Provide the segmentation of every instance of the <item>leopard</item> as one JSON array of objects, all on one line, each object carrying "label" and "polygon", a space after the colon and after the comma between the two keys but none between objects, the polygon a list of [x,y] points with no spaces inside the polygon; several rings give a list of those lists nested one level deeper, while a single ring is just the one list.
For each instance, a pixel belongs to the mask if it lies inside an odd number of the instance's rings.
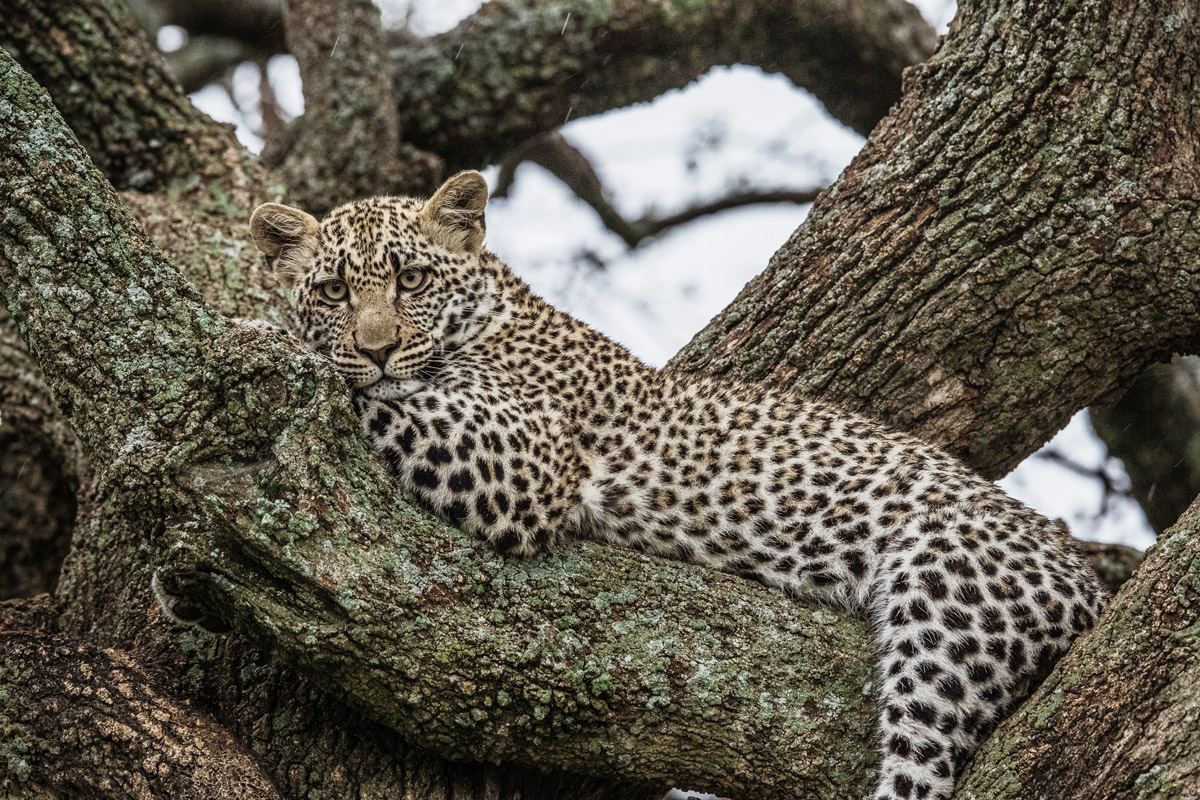
[{"label": "leopard", "polygon": [[299,335],[308,347],[330,360],[345,380],[365,432],[406,494],[434,515],[516,556],[532,556],[576,536],[694,563],[758,581],[792,596],[843,607],[869,619],[877,652],[880,764],[875,800],[950,799],[957,778],[980,744],[1074,641],[1094,626],[1109,595],[1062,527],[1032,511],[944,451],[865,416],[778,386],[678,374],[650,367],[611,339],[542,299],[484,245],[488,186],[480,172],[464,171],[448,179],[430,198],[376,197],[341,205],[320,220],[297,208],[269,202],[252,212],[251,237],[290,297]]}]

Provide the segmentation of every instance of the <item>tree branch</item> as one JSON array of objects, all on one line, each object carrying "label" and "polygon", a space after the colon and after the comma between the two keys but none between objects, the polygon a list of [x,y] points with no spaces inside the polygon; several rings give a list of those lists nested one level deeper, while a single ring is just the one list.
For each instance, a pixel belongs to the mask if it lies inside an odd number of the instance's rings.
[{"label": "tree branch", "polygon": [[[859,408],[950,449],[989,477],[1004,474],[1058,430],[1075,410],[1113,396],[1151,362],[1174,349],[1195,350],[1200,329],[1199,192],[1192,144],[1200,135],[1193,109],[1197,68],[1196,15],[1171,2],[1143,8],[1122,0],[1102,15],[1094,3],[1060,6],[963,5],[941,52],[928,64],[912,69],[903,99],[757,279],[671,362],[677,372],[706,371],[741,380],[767,380]],[[1182,28],[1147,24],[1145,14],[1180,14]],[[971,319],[970,331],[954,323]]]},{"label": "tree branch", "polygon": [[[97,165],[117,188],[148,191],[209,174],[215,153],[235,161],[249,157],[233,137],[192,106],[166,71],[157,49],[147,40],[128,8],[117,0],[99,0],[94,3],[71,0],[0,0],[0,16],[7,22],[0,32],[0,44],[51,93],[58,108]],[[105,47],[103,42],[122,42],[122,48]],[[100,47],[83,46],[99,40]]]},{"label": "tree branch", "polygon": [[[456,797],[495,800],[534,800],[560,794],[584,800],[660,797],[662,788],[648,789],[644,782],[615,782],[610,775],[599,781],[553,771],[533,771],[511,764],[496,766],[452,764],[404,743],[397,735],[371,723],[329,696],[318,681],[303,679],[273,656],[248,646],[196,647],[188,645],[190,635],[170,635],[163,624],[146,625],[157,613],[146,591],[152,568],[146,537],[162,523],[145,518],[131,521],[112,509],[120,506],[121,476],[110,473],[102,498],[83,507],[72,554],[65,566],[59,590],[64,610],[59,621],[79,636],[113,647],[156,655],[172,674],[186,677],[181,685],[189,703],[205,706],[269,765],[279,786],[291,796],[321,791],[326,796],[345,796],[353,791],[366,800],[402,797],[414,792],[443,791]],[[259,266],[244,225],[267,179],[232,137],[232,129],[200,116],[206,128],[192,145],[215,142],[197,176],[160,194],[127,193],[125,199],[136,206],[138,216],[211,301],[228,315],[269,316],[272,303],[256,290]],[[121,63],[130,73],[109,75],[111,81],[137,85],[142,64],[123,61],[114,54],[142,51],[143,45],[103,34],[131,27],[120,21],[87,27],[76,47],[64,51],[79,62]],[[128,14],[123,4],[90,5],[84,14],[67,1],[48,5],[50,24],[29,35],[53,39],[60,13],[68,21],[99,13]],[[70,94],[70,84],[51,84],[58,96]],[[296,763],[307,765],[302,774],[296,774]],[[312,711],[309,715],[296,713],[298,706]]]},{"label": "tree branch", "polygon": [[[493,0],[454,31],[422,41],[403,31],[392,33],[391,73],[396,84],[400,121],[412,145],[447,158],[453,168],[491,163],[524,141],[557,128],[566,120],[646,101],[670,89],[682,87],[713,66],[740,63],[783,74],[823,102],[833,116],[865,135],[883,116],[900,93],[900,73],[905,67],[925,61],[936,49],[936,35],[912,6],[902,0],[811,0],[790,4],[725,0],[694,8],[686,3],[621,0],[606,7],[575,0],[545,3],[528,0]],[[172,1],[160,3],[164,22],[182,26],[194,34],[234,37],[252,48],[280,51],[280,2],[256,0],[248,5],[222,0]],[[499,120],[499,126],[478,126],[473,119]]]},{"label": "tree branch", "polygon": [[653,99],[667,90],[684,86],[715,65],[742,63],[781,73],[816,96],[834,116],[861,133],[869,132],[899,95],[902,69],[925,61],[936,48],[936,36],[914,8],[902,0],[804,0],[787,4],[763,0],[719,0],[698,5],[680,0],[620,0],[602,5],[581,0],[493,0],[450,32],[421,41],[399,35],[391,51],[395,93],[406,138],[413,146],[444,156],[450,169],[493,163],[525,141],[560,127],[565,121]]},{"label": "tree branch", "polygon": [[508,156],[502,166],[495,196],[504,196],[512,182],[517,166],[524,162],[537,164],[558,178],[579,198],[595,210],[603,225],[623,240],[630,249],[673,228],[706,216],[744,206],[773,203],[810,204],[819,194],[820,190],[778,190],[758,189],[732,192],[715,200],[696,203],[668,216],[658,217],[647,215],[637,220],[627,220],[609,201],[601,180],[587,157],[559,133],[555,132],[535,138]]},{"label": "tree branch", "polygon": [[183,91],[189,93],[197,91],[209,84],[226,80],[241,62],[267,59],[272,53],[254,49],[237,40],[213,35],[192,36],[183,47],[165,56],[171,73],[180,85]]},{"label": "tree branch", "polygon": [[813,202],[823,189],[794,190],[788,189],[755,189],[757,190],[735,191],[711,201],[697,203],[672,214],[662,217],[645,217],[633,223],[634,229],[640,235],[639,241],[656,236],[674,227],[686,224],[706,216],[737,208],[753,205],[786,203],[800,205]]},{"label": "tree branch", "polygon": [[211,35],[237,40],[255,49],[276,53],[287,52],[285,37],[282,0],[153,0],[152,5],[159,15],[158,25],[174,25],[184,28],[191,35]]},{"label": "tree branch", "polygon": [[[22,618],[47,616],[37,601],[32,609],[0,603],[0,723],[4,732],[6,765],[4,789],[31,797],[51,796],[96,798],[163,797],[191,800],[283,800],[251,754],[243,750],[218,724],[163,692],[158,681],[123,654],[47,632],[46,627],[29,628]],[[59,736],[66,729],[82,735],[68,743]]]},{"label": "tree branch", "polygon": [[288,186],[291,199],[318,213],[354,198],[379,193],[405,193],[404,189],[432,182],[429,175],[412,182],[412,165],[402,163],[400,124],[387,71],[384,38],[378,9],[368,0],[289,0],[285,5],[285,25],[290,50],[299,63],[305,97],[305,113],[280,172]]},{"label": "tree branch", "polygon": [[[0,109],[0,195],[13,199],[0,247],[0,284],[50,379],[92,449],[106,460],[108,531],[122,545],[112,557],[135,558],[147,530],[173,566],[167,575],[188,583],[237,624],[407,734],[444,752],[582,766],[612,774],[657,775],[772,796],[795,791],[862,793],[873,725],[862,690],[872,664],[865,624],[799,605],[731,579],[586,545],[524,564],[501,559],[460,534],[429,522],[396,501],[341,398],[342,386],[315,360],[280,339],[224,323],[173,282],[171,268],[148,247],[84,160],[45,101],[5,58],[0,83],[7,105]],[[100,317],[70,339],[81,308]],[[42,181],[24,177],[31,163],[52,165]],[[75,368],[58,354],[74,346]]]},{"label": "tree branch", "polygon": [[3,32],[5,47],[30,66],[94,161],[114,185],[129,188],[124,197],[155,242],[169,252],[180,269],[223,314],[284,322],[286,302],[249,243],[248,217],[255,206],[269,197],[268,177],[257,160],[238,143],[231,126],[220,124],[198,111],[166,73],[159,55],[126,5],[118,0],[0,0],[0,17],[12,22]]},{"label": "tree branch", "polygon": [[1156,532],[1161,533],[1174,523],[1200,491],[1200,359],[1186,358],[1167,364],[1154,364],[1141,374],[1121,399],[1111,406],[1092,408],[1091,418],[1097,433],[1108,447],[1110,454],[1122,460],[1131,480],[1132,491]]}]

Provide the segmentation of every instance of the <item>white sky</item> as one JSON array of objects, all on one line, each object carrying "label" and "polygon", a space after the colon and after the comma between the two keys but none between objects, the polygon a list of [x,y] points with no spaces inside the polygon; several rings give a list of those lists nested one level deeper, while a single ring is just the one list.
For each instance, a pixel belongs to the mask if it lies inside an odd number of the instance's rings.
[{"label": "white sky", "polygon": [[[536,166],[522,165],[510,196],[489,204],[488,245],[550,302],[600,329],[652,364],[661,365],[732,299],[745,283],[757,274],[805,216],[808,207],[781,205],[739,209],[682,226],[632,252],[559,182]],[[661,215],[716,196],[739,184],[800,189],[830,183],[862,146],[862,138],[830,118],[812,97],[783,78],[741,65],[714,69],[686,88],[665,94],[650,103],[568,123],[561,132],[590,158],[612,194],[614,205],[631,219],[650,211]],[[1032,457],[1000,483],[1006,490],[1050,517],[1063,518],[1077,536],[1146,548],[1154,538],[1137,503],[1115,497],[1101,518],[1101,484]],[[233,95],[214,85],[193,95],[193,102],[214,117],[239,124],[239,138],[256,151],[263,144],[250,130],[256,122],[258,68],[244,64],[234,76]],[[386,24],[401,25],[407,16],[414,31],[427,35],[447,30],[482,4],[474,0],[386,0],[380,2]],[[1049,444],[1083,466],[1104,467],[1120,481],[1124,468],[1110,459],[1083,412]],[[291,57],[276,57],[269,65],[269,77],[283,108],[294,116],[304,111],[298,73]],[[941,33],[954,14],[954,0],[918,0],[914,3]],[[165,30],[158,39],[165,50],[182,45],[179,31]],[[484,170],[494,186],[496,169]]]}]

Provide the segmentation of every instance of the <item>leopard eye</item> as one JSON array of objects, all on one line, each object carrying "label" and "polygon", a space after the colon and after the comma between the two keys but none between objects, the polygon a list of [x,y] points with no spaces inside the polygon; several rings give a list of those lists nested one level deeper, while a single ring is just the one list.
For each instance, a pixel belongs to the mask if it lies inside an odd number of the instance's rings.
[{"label": "leopard eye", "polygon": [[319,290],[323,298],[331,302],[339,303],[345,300],[348,294],[348,287],[343,281],[334,279],[323,283],[319,286]]},{"label": "leopard eye", "polygon": [[427,274],[425,270],[418,268],[407,268],[400,273],[398,281],[401,290],[410,292],[415,291],[423,286],[426,280]]}]

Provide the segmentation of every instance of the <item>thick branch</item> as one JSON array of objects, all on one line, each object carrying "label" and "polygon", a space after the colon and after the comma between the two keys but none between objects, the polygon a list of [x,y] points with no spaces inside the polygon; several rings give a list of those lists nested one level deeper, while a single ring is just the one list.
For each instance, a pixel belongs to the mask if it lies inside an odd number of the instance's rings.
[{"label": "thick branch", "polygon": [[125,4],[116,0],[0,0],[0,17],[10,24],[4,28],[4,45],[30,66],[94,161],[114,185],[133,187],[125,196],[143,226],[217,309],[227,315],[283,320],[283,301],[251,246],[246,222],[253,208],[268,197],[267,175],[255,158],[237,142],[231,126],[220,124],[198,111],[164,71],[160,57]]},{"label": "thick branch", "polygon": [[1200,138],[1195,108],[1199,32],[1193,6],[1184,0],[1145,5],[1122,0],[1069,4],[983,3],[963,6],[942,51],[928,64],[911,70],[906,96],[761,275],[673,360],[677,371],[705,370],[740,379],[765,379],[862,408],[952,450],[990,477],[1003,474],[1060,428],[1075,410],[1113,396],[1151,361],[1176,348],[1194,349],[1200,332],[1200,191],[1194,143]]},{"label": "thick branch", "polygon": [[183,705],[161,689],[158,681],[125,655],[21,624],[21,616],[47,616],[36,608],[28,613],[9,603],[0,607],[0,729],[4,734],[5,777],[0,784],[11,797],[85,797],[103,800],[136,797],[176,798],[180,800],[278,800],[281,796],[255,760],[212,720]]},{"label": "thick branch", "polygon": [[305,97],[305,112],[294,142],[280,171],[288,186],[291,199],[318,213],[348,200],[377,193],[396,193],[403,189],[404,168],[400,160],[400,120],[392,97],[379,10],[368,0],[288,0],[284,16],[289,48],[299,63]]},{"label": "thick branch", "polygon": [[[61,620],[77,634],[113,647],[160,653],[172,674],[188,676],[186,695],[192,703],[203,704],[269,765],[280,788],[294,796],[320,792],[327,796],[348,796],[352,791],[363,800],[384,800],[437,791],[462,799],[533,800],[561,793],[583,799],[653,797],[661,794],[637,784],[589,780],[559,772],[541,773],[514,765],[482,766],[447,763],[430,753],[405,745],[396,735],[370,723],[327,695],[318,681],[302,679],[272,656],[249,647],[178,648],[161,624],[146,627],[149,571],[146,537],[162,523],[153,513],[143,518],[112,513],[125,489],[119,469],[105,488],[102,502],[88,505],[60,586],[65,610]],[[263,276],[243,225],[265,182],[260,168],[235,142],[230,128],[202,118],[208,128],[202,142],[217,142],[191,180],[160,194],[126,194],[141,220],[214,304],[228,314],[259,317],[272,311],[271,297],[256,290]],[[138,84],[141,64],[123,61],[114,54],[142,49],[142,44],[102,35],[129,25],[102,22],[86,30],[86,37],[70,53],[75,59],[125,64],[130,74],[109,76],[116,83]],[[72,20],[82,15],[68,2],[49,4],[49,10]],[[89,13],[127,14],[122,4],[89,7]],[[56,23],[36,33],[52,40]],[[69,94],[71,86],[52,84],[52,91]],[[299,775],[293,766],[302,761],[307,766]],[[298,705],[312,714],[297,714]]]},{"label": "thick branch", "polygon": [[212,606],[410,739],[451,757],[536,763],[641,780],[676,780],[736,794],[806,793],[836,783],[850,796],[864,786],[873,754],[871,701],[862,690],[872,670],[865,623],[799,604],[735,579],[587,545],[528,563],[504,559],[462,533],[431,522],[394,498],[390,480],[364,442],[339,380],[318,359],[281,336],[227,323],[209,310],[142,236],[32,82],[5,58],[0,80],[0,194],[13,199],[0,251],[0,286],[59,400],[109,481],[104,508],[139,530],[158,531],[157,548]]},{"label": "thick branch", "polygon": [[[53,95],[55,103],[94,161],[117,187],[146,191],[208,175],[215,153],[235,161],[248,157],[224,127],[218,126],[192,106],[166,71],[159,53],[144,35],[129,9],[119,0],[88,2],[45,0],[0,0],[0,16],[6,23],[0,30],[0,43]],[[106,42],[120,42],[120,47],[105,46]]]},{"label": "thick branch", "polygon": [[1123,460],[1131,481],[1133,494],[1142,507],[1152,527],[1160,533],[1174,523],[1200,491],[1200,359],[1186,358],[1167,364],[1152,364],[1134,383],[1121,399],[1111,406],[1091,409],[1091,418],[1096,431],[1108,446],[1110,454]]},{"label": "thick branch", "polygon": [[564,121],[650,100],[669,89],[682,87],[715,65],[742,63],[783,74],[821,100],[834,116],[865,135],[899,96],[901,70],[928,59],[936,45],[936,36],[914,8],[902,0],[804,0],[782,4],[771,0],[718,0],[701,4],[672,0],[621,0],[600,4],[583,0],[493,0],[451,32],[422,41],[404,37],[392,47],[392,68],[404,135],[413,146],[442,155],[451,168],[492,163],[531,137],[557,129]]}]

